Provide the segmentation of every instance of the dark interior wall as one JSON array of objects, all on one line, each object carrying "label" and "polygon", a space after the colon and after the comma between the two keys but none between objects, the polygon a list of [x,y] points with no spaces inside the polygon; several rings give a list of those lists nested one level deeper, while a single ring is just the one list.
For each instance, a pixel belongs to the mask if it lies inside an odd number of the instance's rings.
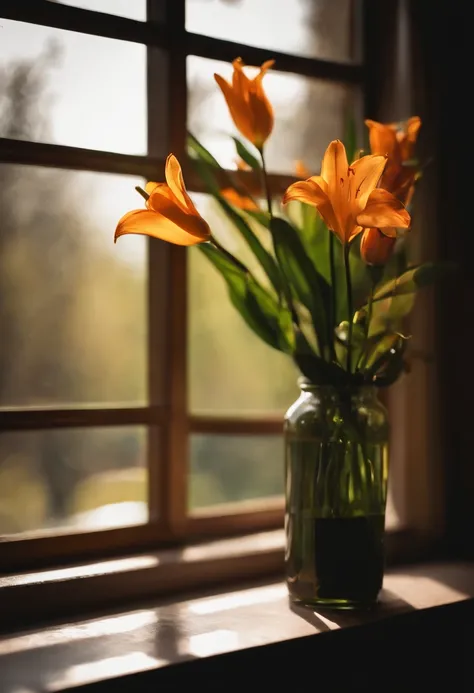
[{"label": "dark interior wall", "polygon": [[[443,488],[446,504],[446,550],[454,556],[474,557],[474,371],[470,356],[474,349],[474,270],[473,266],[474,232],[471,216],[474,199],[472,165],[471,161],[473,145],[472,125],[474,112],[472,58],[474,43],[470,3],[459,0],[367,0],[365,6],[367,80],[368,92],[366,111],[371,118],[385,120],[406,117],[407,103],[410,113],[421,116],[423,125],[419,141],[420,159],[431,162],[424,172],[422,183],[422,206],[428,233],[426,257],[451,262],[456,265],[455,273],[439,282],[434,289],[434,329],[433,346],[436,358],[436,370],[439,430],[432,432],[439,442],[444,473]],[[397,34],[401,11],[410,39],[401,41]],[[397,85],[401,66],[406,79]],[[411,84],[406,84],[407,72]]]},{"label": "dark interior wall", "polygon": [[439,258],[456,264],[455,274],[435,287],[437,368],[442,432],[443,460],[445,464],[447,528],[447,546],[454,555],[474,557],[474,411],[472,394],[474,390],[474,371],[471,360],[474,344],[474,281],[473,260],[474,238],[471,212],[474,196],[469,184],[473,179],[471,168],[473,144],[472,61],[473,40],[470,4],[455,0],[442,0],[434,2],[412,0],[410,4],[415,71],[414,100],[432,121],[436,184],[430,192],[433,214],[433,226]]}]

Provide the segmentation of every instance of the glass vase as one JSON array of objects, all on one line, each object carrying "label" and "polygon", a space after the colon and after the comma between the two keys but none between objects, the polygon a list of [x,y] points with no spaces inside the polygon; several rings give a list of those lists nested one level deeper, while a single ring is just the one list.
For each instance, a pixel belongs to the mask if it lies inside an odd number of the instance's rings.
[{"label": "glass vase", "polygon": [[287,586],[292,600],[311,607],[327,607],[343,609],[366,608],[375,604],[382,585],[384,572],[384,534],[388,471],[388,448],[389,428],[387,411],[378,399],[376,388],[368,386],[353,388],[315,385],[300,378],[301,397],[286,412],[284,426],[285,448],[286,505],[285,523],[286,539],[285,565]]}]

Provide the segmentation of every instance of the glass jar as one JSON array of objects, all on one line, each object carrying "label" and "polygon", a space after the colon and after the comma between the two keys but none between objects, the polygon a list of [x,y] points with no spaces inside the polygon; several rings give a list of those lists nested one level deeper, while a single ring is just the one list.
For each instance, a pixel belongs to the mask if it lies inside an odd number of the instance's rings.
[{"label": "glass jar", "polygon": [[285,449],[286,510],[285,519],[286,545],[285,561],[288,590],[293,600],[312,607],[322,606],[345,609],[366,607],[375,604],[382,585],[384,572],[384,533],[388,472],[388,448],[389,428],[387,411],[378,399],[376,388],[369,386],[354,388],[315,385],[300,378],[301,396],[286,412],[284,426]]}]

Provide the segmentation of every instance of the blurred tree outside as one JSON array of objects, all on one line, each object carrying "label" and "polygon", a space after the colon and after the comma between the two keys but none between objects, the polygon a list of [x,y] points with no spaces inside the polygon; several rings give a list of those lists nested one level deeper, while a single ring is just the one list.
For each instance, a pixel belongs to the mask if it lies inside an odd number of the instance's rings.
[{"label": "blurred tree outside", "polygon": [[[0,407],[63,407],[145,399],[144,348],[146,336],[145,280],[142,269],[114,260],[113,228],[110,232],[109,248],[96,239],[104,233],[83,215],[96,194],[91,184],[95,175],[45,168],[3,164],[0,169]],[[121,500],[146,501],[146,472],[143,466],[146,440],[142,430],[119,428],[101,429],[1,433],[0,437],[0,533],[12,533],[69,524],[76,513]],[[55,63],[60,59],[60,47],[52,45],[33,63],[26,61],[3,65],[0,72],[0,135],[7,138],[36,139],[48,130],[48,111],[55,97],[50,92]],[[107,475],[111,470],[130,470],[131,481],[139,479],[139,487],[131,485],[132,495],[122,485],[116,494]],[[82,487],[93,478],[95,491],[84,501]]]},{"label": "blurred tree outside", "polygon": [[[118,176],[26,166],[0,165],[0,407],[29,407],[143,404],[146,400],[146,278],[142,262],[127,262],[126,251],[135,239],[124,239],[125,254],[113,242],[113,227],[104,229],[101,220],[101,192],[106,184],[119,195]],[[129,520],[144,518],[146,499],[146,430],[112,427],[0,434],[0,533],[6,534],[69,525],[84,527],[124,523],[124,512],[106,516],[103,509],[115,507],[130,510]],[[289,358],[262,343],[247,327],[229,302],[223,281],[195,247],[189,252],[189,406],[191,413],[240,416],[281,415],[297,396],[297,373]],[[276,495],[283,492],[283,444],[280,436],[237,436],[195,435],[189,442],[190,485],[189,502],[190,508]],[[62,56],[60,48],[52,46],[34,61],[11,62],[0,67],[0,136],[28,140],[46,139],[50,109],[54,107],[54,68]],[[333,123],[335,109],[346,96],[327,97],[329,106],[321,109],[325,86],[306,90],[306,98],[296,104],[289,102],[275,113],[283,128],[273,146],[276,157],[282,144],[295,160],[321,147],[312,141],[317,126],[319,143]],[[211,73],[193,76],[189,84],[189,128],[198,136],[221,128],[209,109],[211,99],[219,98]],[[245,262],[250,262],[249,252],[212,201],[201,195],[194,197],[217,237]],[[323,27],[333,25],[341,1],[321,5],[306,1],[316,40],[332,40]]]}]

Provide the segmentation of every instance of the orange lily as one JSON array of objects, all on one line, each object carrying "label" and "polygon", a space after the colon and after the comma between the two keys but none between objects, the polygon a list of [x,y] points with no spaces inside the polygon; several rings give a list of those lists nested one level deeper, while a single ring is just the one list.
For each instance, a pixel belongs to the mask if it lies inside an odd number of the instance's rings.
[{"label": "orange lily", "polygon": [[221,89],[225,98],[232,118],[236,126],[243,136],[251,142],[260,150],[272,131],[274,123],[273,109],[263,89],[262,81],[265,74],[274,64],[274,60],[269,60],[263,63],[257,76],[253,79],[248,78],[243,69],[245,65],[240,57],[232,62],[234,70],[231,85],[218,74],[214,74],[214,78]]},{"label": "orange lily", "polygon": [[238,171],[250,171],[251,167],[244,161],[239,157],[240,158],[235,159],[235,161]]},{"label": "orange lily", "polygon": [[165,169],[166,183],[147,183],[146,190],[149,196],[146,202],[147,209],[130,211],[119,220],[115,233],[114,242],[119,237],[126,234],[141,234],[158,238],[178,245],[189,246],[210,240],[211,232],[207,222],[200,216],[186,190],[180,164],[174,155],[170,154],[167,159]]},{"label": "orange lily", "polygon": [[381,182],[381,187],[391,192],[405,204],[409,204],[414,191],[414,183],[417,173],[417,168],[409,163],[413,159],[414,151],[421,123],[421,119],[415,115],[403,123],[384,124],[371,120],[365,120],[366,125],[369,129],[369,139],[372,154],[388,156],[388,161]]},{"label": "orange lily", "polygon": [[323,159],[320,176],[312,176],[307,180],[294,183],[287,189],[283,198],[283,205],[292,200],[298,200],[316,207],[327,225],[338,237],[343,244],[348,243],[365,228],[375,227],[385,229],[388,235],[396,236],[396,228],[409,228],[410,216],[400,201],[387,191],[376,187],[386,164],[386,156],[368,155],[358,159],[349,166],[345,148],[341,141],[335,140],[329,144]]},{"label": "orange lily", "polygon": [[302,160],[297,160],[295,163],[295,174],[298,178],[303,179],[307,179],[311,176],[310,172]]},{"label": "orange lily", "polygon": [[221,194],[228,202],[237,207],[243,210],[252,211],[256,211],[260,209],[253,199],[249,196],[240,194],[234,188],[230,188],[221,189]]},{"label": "orange lily", "polygon": [[363,232],[360,245],[360,253],[363,260],[366,264],[377,266],[381,266],[387,263],[391,256],[396,242],[396,238],[388,236],[383,233],[377,228],[369,228]]}]

